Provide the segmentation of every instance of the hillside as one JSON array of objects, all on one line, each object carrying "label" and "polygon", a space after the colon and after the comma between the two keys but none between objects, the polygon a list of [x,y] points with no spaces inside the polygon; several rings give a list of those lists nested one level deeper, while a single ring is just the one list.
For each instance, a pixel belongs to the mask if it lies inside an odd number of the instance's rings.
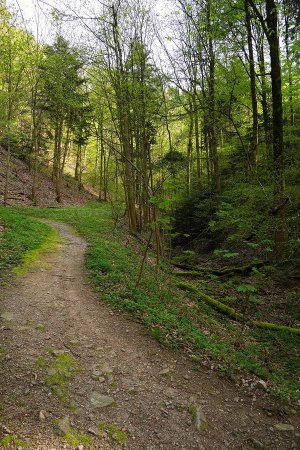
[{"label": "hillside", "polygon": [[[31,197],[32,175],[29,166],[25,161],[12,157],[11,160],[11,168],[9,182],[9,200],[8,204],[12,206],[34,206]],[[37,201],[35,206],[50,207],[55,207],[59,206],[55,198],[55,190],[51,178],[47,173],[45,166],[38,174],[38,178]],[[85,204],[87,200],[95,199],[95,195],[91,194],[86,190],[79,191],[78,187],[74,179],[69,176],[65,176],[64,180],[61,205],[81,205]],[[5,184],[7,153],[0,145],[0,202],[2,205]]]}]

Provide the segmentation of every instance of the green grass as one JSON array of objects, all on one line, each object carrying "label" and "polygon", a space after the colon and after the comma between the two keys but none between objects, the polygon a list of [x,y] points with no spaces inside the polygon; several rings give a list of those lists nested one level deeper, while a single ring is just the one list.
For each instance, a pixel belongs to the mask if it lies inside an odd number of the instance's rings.
[{"label": "green grass", "polygon": [[70,225],[90,243],[86,256],[86,265],[89,270],[91,279],[102,300],[118,309],[127,311],[146,326],[154,338],[163,344],[175,348],[185,347],[195,360],[205,354],[210,356],[221,374],[231,373],[237,370],[251,372],[268,381],[275,394],[284,400],[300,398],[300,392],[297,378],[300,370],[299,363],[300,336],[293,336],[288,333],[269,330],[255,330],[236,323],[214,310],[208,305],[194,299],[192,294],[182,292],[174,286],[176,282],[163,272],[157,280],[154,268],[146,265],[139,290],[135,288],[140,264],[142,258],[140,244],[121,229],[114,229],[114,226],[109,205],[91,203],[88,207],[80,208],[34,209],[15,209],[11,212],[12,218],[18,218],[18,213],[61,221]]},{"label": "green grass", "polygon": [[39,256],[40,252],[48,249],[54,246],[57,234],[56,231],[47,225],[39,222],[17,212],[11,208],[0,207],[0,223],[4,230],[0,232],[0,281],[4,279],[9,270],[13,270],[16,275],[25,275],[27,270]]}]

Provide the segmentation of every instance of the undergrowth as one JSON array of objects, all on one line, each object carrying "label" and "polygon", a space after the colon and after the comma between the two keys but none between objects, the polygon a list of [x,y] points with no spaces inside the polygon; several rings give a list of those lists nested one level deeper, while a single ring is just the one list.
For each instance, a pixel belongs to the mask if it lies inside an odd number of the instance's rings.
[{"label": "undergrowth", "polygon": [[267,381],[276,395],[283,400],[300,400],[300,394],[297,379],[299,372],[299,336],[293,336],[288,333],[269,330],[258,330],[246,327],[231,320],[213,309],[208,305],[198,301],[175,287],[175,282],[164,271],[157,279],[151,264],[146,265],[140,287],[135,287],[142,255],[140,244],[134,238],[127,235],[123,229],[114,229],[109,205],[91,203],[87,208],[19,209],[19,213],[61,221],[70,225],[90,243],[86,256],[86,265],[90,273],[91,280],[103,300],[119,310],[125,310],[137,318],[148,327],[153,337],[163,344],[174,348],[185,347],[195,361],[208,357],[221,374],[231,374],[237,370],[250,372]]}]

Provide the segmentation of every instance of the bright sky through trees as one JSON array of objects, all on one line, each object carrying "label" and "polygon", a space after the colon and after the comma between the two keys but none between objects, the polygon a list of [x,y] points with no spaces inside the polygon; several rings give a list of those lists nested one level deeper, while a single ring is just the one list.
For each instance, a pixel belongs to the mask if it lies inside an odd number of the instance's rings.
[{"label": "bright sky through trees", "polygon": [[[20,18],[20,22],[24,27],[24,22],[29,30],[35,34],[37,31],[37,24],[39,24],[38,29],[42,40],[48,42],[53,38],[53,22],[52,11],[57,10],[65,12],[73,16],[75,20],[77,14],[87,18],[95,16],[95,14],[89,14],[99,11],[101,7],[100,3],[96,0],[88,2],[84,2],[76,0],[67,1],[63,0],[9,0],[8,5],[16,11]],[[172,6],[173,0],[150,0],[151,9],[158,18],[160,23],[166,24],[165,20],[166,16],[170,11],[170,7]],[[82,22],[78,19],[72,23],[71,28],[68,24],[64,27],[64,31],[72,40],[80,39],[82,31]]]}]

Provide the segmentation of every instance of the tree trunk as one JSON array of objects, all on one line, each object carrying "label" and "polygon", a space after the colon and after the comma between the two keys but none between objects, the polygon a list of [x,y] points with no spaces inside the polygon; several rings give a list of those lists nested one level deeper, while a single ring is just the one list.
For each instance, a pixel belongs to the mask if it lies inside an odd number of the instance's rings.
[{"label": "tree trunk", "polygon": [[100,127],[99,134],[100,153],[99,178],[99,201],[101,201],[106,198],[105,197],[104,189],[105,183],[105,152],[103,136],[103,124],[102,119],[99,123],[99,129]]},{"label": "tree trunk", "polygon": [[266,19],[268,30],[268,39],[270,50],[271,73],[272,87],[273,119],[273,153],[274,175],[274,213],[275,217],[274,230],[274,247],[276,260],[280,260],[286,255],[288,240],[286,218],[286,207],[285,186],[284,171],[285,167],[284,154],[283,129],[282,85],[281,76],[280,51],[278,29],[277,7],[274,0],[266,0]]},{"label": "tree trunk", "polygon": [[200,184],[201,181],[201,163],[200,146],[199,125],[199,118],[197,104],[197,100],[196,102],[197,97],[196,86],[194,86],[193,97],[193,104],[194,116],[195,136],[195,141],[196,161],[196,167],[197,179]]},{"label": "tree trunk", "polygon": [[120,135],[124,165],[124,185],[128,214],[129,226],[130,230],[136,232],[138,229],[138,223],[135,202],[136,198],[135,185],[135,175],[132,164],[133,160],[132,141],[130,136],[131,130],[130,114],[128,101],[129,99],[127,79],[123,63],[123,55],[120,41],[118,17],[118,13],[114,4],[112,6],[112,26],[114,46],[113,50],[114,50],[116,61],[116,71],[114,83],[117,100],[118,117],[119,121]]},{"label": "tree trunk", "polygon": [[267,159],[270,160],[272,159],[271,136],[270,121],[270,117],[267,97],[268,95],[268,91],[266,79],[266,74],[265,76],[266,71],[264,53],[264,36],[262,33],[260,37],[259,35],[259,40],[257,48],[258,60],[260,72],[261,76],[260,75],[261,85],[261,103],[263,114],[263,122],[265,139],[266,153]]},{"label": "tree trunk", "polygon": [[285,48],[286,58],[288,70],[288,74],[289,96],[289,103],[290,123],[291,127],[293,127],[295,123],[293,100],[293,87],[292,89],[293,81],[292,70],[290,56],[290,37],[289,39],[290,33],[289,13],[288,10],[289,6],[287,0],[284,1],[285,31]]},{"label": "tree trunk", "polygon": [[215,56],[213,42],[211,18],[211,0],[208,0],[207,5],[207,21],[208,43],[209,70],[208,89],[209,114],[208,123],[208,133],[210,156],[212,164],[212,174],[213,190],[218,194],[221,190],[220,176],[219,163],[219,158],[217,148],[216,125],[216,116],[215,93]]},{"label": "tree trunk", "polygon": [[188,139],[187,148],[187,191],[190,195],[191,189],[191,178],[192,158],[193,138],[193,133],[194,123],[193,116],[192,105],[190,105],[190,109],[189,120],[190,120],[189,127]]},{"label": "tree trunk", "polygon": [[34,119],[33,140],[33,173],[31,193],[31,197],[34,204],[35,206],[37,202],[37,182],[38,170],[39,138],[39,128]]},{"label": "tree trunk", "polygon": [[59,122],[57,131],[55,155],[55,174],[54,172],[55,181],[56,201],[61,204],[61,196],[62,178],[62,174],[61,167],[62,163],[61,158],[61,147],[62,143],[63,127],[63,120],[62,118]]},{"label": "tree trunk", "polygon": [[70,128],[70,124],[69,126],[68,124],[66,137],[64,145],[63,157],[61,166],[60,170],[61,174],[61,178],[63,175],[65,166],[68,155],[70,142],[70,133],[71,129]]},{"label": "tree trunk", "polygon": [[7,91],[8,95],[7,116],[7,132],[8,140],[7,149],[6,168],[5,177],[4,196],[3,200],[4,206],[8,206],[9,188],[10,167],[11,165],[11,135],[10,137],[11,129],[11,125],[13,106],[13,100],[12,96],[13,92],[12,85],[12,59],[11,44],[9,47],[9,61],[7,77]]},{"label": "tree trunk", "polygon": [[248,0],[244,0],[245,17],[245,21],[247,33],[248,49],[249,54],[250,76],[250,88],[251,92],[252,112],[252,132],[250,144],[249,159],[249,164],[252,168],[256,166],[257,161],[258,139],[258,110],[257,105],[256,82],[255,64],[254,57],[252,37],[251,19]]}]

